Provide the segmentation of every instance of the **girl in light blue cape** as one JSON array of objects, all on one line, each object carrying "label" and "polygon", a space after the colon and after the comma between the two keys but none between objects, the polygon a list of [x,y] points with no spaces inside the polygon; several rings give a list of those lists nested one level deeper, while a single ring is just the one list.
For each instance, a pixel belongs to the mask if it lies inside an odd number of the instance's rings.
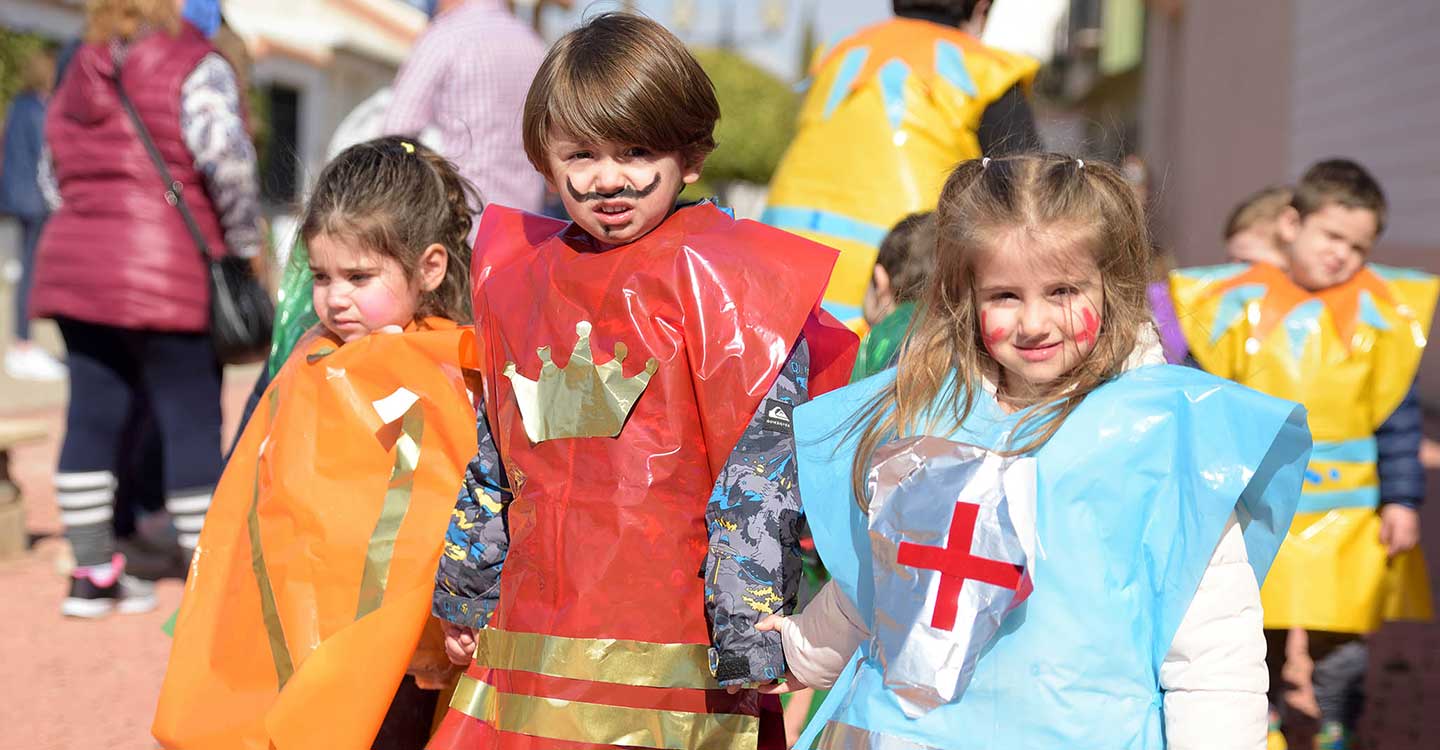
[{"label": "girl in light blue cape", "polygon": [[782,633],[790,679],[765,689],[780,693],[805,684],[833,688],[797,747],[992,750],[999,748],[1264,748],[1267,673],[1258,588],[1294,513],[1311,444],[1303,409],[1196,371],[1165,365],[1145,299],[1149,244],[1140,207],[1116,169],[1051,154],[962,163],[946,182],[937,213],[937,266],[896,369],[815,400],[795,411],[800,490],[819,552],[835,579],[803,613],[770,617],[757,627]]}]

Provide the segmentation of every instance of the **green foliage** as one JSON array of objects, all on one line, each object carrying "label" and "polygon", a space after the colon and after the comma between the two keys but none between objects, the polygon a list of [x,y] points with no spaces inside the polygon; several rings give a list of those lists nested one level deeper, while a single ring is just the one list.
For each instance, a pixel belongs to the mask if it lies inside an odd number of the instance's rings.
[{"label": "green foliage", "polygon": [[30,56],[47,47],[45,40],[41,37],[0,27],[0,113],[9,107],[10,100],[20,91],[22,66]]},{"label": "green foliage", "polygon": [[685,197],[700,197],[714,194],[713,187],[731,181],[740,180],[762,184],[768,183],[794,133],[796,117],[800,102],[798,94],[786,82],[733,51],[702,49],[693,52],[714,83],[722,114],[715,135],[718,146],[706,162],[702,183],[687,190]]}]

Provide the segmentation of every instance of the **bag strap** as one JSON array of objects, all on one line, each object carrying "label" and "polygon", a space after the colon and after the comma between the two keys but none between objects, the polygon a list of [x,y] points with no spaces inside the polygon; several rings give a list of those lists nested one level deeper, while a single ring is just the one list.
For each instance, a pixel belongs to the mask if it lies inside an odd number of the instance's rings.
[{"label": "bag strap", "polygon": [[112,59],[114,63],[114,74],[112,78],[120,103],[134,126],[144,147],[166,186],[164,197],[167,203],[177,208],[187,229],[205,262],[215,261],[204,235],[185,201],[182,183],[173,179],[164,159],[123,86],[121,80],[121,70],[125,55],[125,49],[118,45],[112,49]]}]

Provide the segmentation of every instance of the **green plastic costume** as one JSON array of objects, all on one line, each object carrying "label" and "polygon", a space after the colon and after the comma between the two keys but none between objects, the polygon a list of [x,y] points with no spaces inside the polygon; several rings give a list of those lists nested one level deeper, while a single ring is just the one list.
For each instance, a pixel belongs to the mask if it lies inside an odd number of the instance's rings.
[{"label": "green plastic costume", "polygon": [[871,329],[862,342],[850,382],[855,382],[880,372],[894,365],[895,358],[908,330],[915,311],[915,304],[911,302],[904,302],[896,305],[890,314],[884,318]]}]

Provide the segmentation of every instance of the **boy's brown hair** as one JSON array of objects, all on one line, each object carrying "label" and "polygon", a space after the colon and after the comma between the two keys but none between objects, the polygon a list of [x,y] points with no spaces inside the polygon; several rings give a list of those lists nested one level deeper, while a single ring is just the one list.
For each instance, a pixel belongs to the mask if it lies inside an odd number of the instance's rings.
[{"label": "boy's brown hair", "polygon": [[624,13],[604,13],[561,38],[551,48],[537,72],[527,95],[523,118],[523,137],[526,154],[537,170],[548,175],[546,155],[552,128],[580,140],[617,142],[658,151],[681,151],[689,160],[702,161],[714,148],[713,130],[721,113],[711,80],[680,40],[659,24],[641,16]]},{"label": "boy's brown hair", "polygon": [[1291,204],[1293,197],[1293,190],[1286,186],[1268,186],[1248,196],[1235,206],[1226,222],[1224,237],[1227,241],[1238,234],[1264,222],[1277,220]]},{"label": "boy's brown hair", "polygon": [[1378,182],[1363,166],[1349,159],[1337,158],[1318,162],[1309,168],[1296,186],[1290,205],[1299,213],[1301,221],[1330,204],[1336,204],[1353,209],[1365,209],[1374,213],[1376,220],[1376,235],[1383,233],[1387,218],[1388,206],[1384,193]]},{"label": "boy's brown hair", "polygon": [[922,212],[908,215],[895,225],[881,242],[876,263],[886,271],[890,278],[891,287],[897,301],[909,301],[916,297],[934,269],[934,249],[936,242],[932,212]]},{"label": "boy's brown hair", "polygon": [[895,15],[903,17],[913,13],[924,13],[942,15],[948,18],[954,23],[962,23],[969,20],[974,15],[976,8],[980,5],[980,0],[892,0],[892,10]]}]

